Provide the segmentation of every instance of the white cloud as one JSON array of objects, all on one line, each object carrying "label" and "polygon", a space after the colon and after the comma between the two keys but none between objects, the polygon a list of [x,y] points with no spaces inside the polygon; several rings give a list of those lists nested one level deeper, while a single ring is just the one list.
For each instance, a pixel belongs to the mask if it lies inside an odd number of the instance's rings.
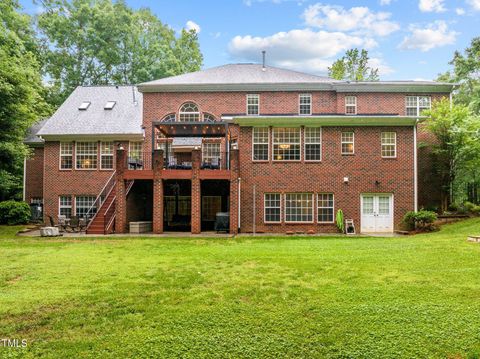
[{"label": "white cloud", "polygon": [[465,15],[465,10],[462,8],[456,8],[455,10],[456,14],[462,16],[460,15]]},{"label": "white cloud", "polygon": [[229,53],[236,58],[248,61],[258,62],[261,57],[261,50],[267,50],[267,62],[272,65],[282,67],[304,71],[318,73],[325,72],[328,66],[330,66],[336,56],[351,48],[358,47],[370,49],[378,45],[372,38],[350,35],[340,32],[314,31],[310,29],[299,29],[276,33],[270,36],[262,37],[256,37],[248,35],[244,36],[237,36],[232,39],[229,45]]},{"label": "white cloud", "polygon": [[480,0],[467,0],[467,3],[475,10],[480,11]]},{"label": "white cloud", "polygon": [[419,0],[419,2],[418,6],[421,12],[442,12],[446,11],[445,7],[444,6],[444,0]]},{"label": "white cloud", "polygon": [[188,20],[186,23],[185,28],[187,31],[194,30],[197,34],[200,33],[201,29],[201,28],[198,24],[191,20]]},{"label": "white cloud", "polygon": [[391,74],[395,72],[394,69],[387,65],[382,58],[376,57],[372,57],[374,58],[370,58],[368,62],[368,66],[372,68],[376,68],[379,70],[379,74],[382,75],[386,75]]},{"label": "white cloud", "polygon": [[380,5],[384,6],[386,5],[390,5],[392,1],[393,0],[380,0]]},{"label": "white cloud", "polygon": [[433,23],[429,24],[425,27],[421,28],[415,25],[410,26],[411,35],[404,37],[403,41],[400,43],[399,48],[407,50],[413,50],[418,49],[425,52],[437,47],[454,44],[458,33],[452,30],[448,30],[448,27],[445,21],[436,21]]},{"label": "white cloud", "polygon": [[386,12],[376,12],[372,11],[367,7],[354,7],[347,9],[341,6],[333,5],[325,5],[318,3],[308,7],[303,13],[303,17],[307,25],[313,27],[323,28],[334,31],[341,31],[352,32],[357,35],[363,34],[367,34],[371,36],[386,36],[400,28],[398,24],[390,20],[391,14]]}]

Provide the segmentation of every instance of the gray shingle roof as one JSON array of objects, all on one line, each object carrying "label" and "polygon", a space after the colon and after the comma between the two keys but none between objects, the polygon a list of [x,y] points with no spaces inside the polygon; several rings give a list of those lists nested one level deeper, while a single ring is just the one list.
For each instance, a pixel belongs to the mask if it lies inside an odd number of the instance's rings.
[{"label": "gray shingle roof", "polygon": [[[142,135],[142,117],[143,97],[134,86],[79,86],[73,92],[38,132],[38,135],[45,136],[74,135],[110,135]],[[112,110],[105,110],[104,107],[107,101],[117,101]],[[92,102],[87,110],[79,110],[79,105],[85,101]]]},{"label": "gray shingle roof", "polygon": [[44,140],[38,137],[37,134],[39,131],[44,125],[48,120],[50,118],[46,118],[38,121],[30,127],[27,131],[27,135],[24,140],[24,143],[30,145],[35,146],[43,145],[44,141]]}]

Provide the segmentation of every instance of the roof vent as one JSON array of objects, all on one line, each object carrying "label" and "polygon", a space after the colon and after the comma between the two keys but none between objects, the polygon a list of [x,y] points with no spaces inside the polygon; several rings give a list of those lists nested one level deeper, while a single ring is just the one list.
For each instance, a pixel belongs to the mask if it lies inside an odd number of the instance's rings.
[{"label": "roof vent", "polygon": [[91,103],[92,102],[87,101],[83,101],[85,102],[82,102],[80,106],[77,108],[80,110],[87,110]]},{"label": "roof vent", "polygon": [[112,110],[116,103],[116,101],[109,101],[105,104],[104,109],[107,110]]}]

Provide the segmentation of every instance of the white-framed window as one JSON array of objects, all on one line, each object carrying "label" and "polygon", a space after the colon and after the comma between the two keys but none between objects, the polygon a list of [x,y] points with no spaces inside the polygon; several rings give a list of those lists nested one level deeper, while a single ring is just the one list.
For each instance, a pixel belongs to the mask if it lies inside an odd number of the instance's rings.
[{"label": "white-framed window", "polygon": [[204,113],[203,116],[204,121],[207,122],[214,122],[216,121],[215,116],[209,113]]},{"label": "white-framed window", "polygon": [[202,196],[202,221],[215,221],[216,219],[216,213],[221,211],[222,197],[220,196]]},{"label": "white-framed window", "polygon": [[278,128],[274,127],[273,130],[273,161],[299,161],[301,158],[301,143],[300,128]]},{"label": "white-framed window", "polygon": [[43,203],[43,198],[41,197],[32,197],[30,201],[31,205],[32,204],[42,205]]},{"label": "white-framed window", "polygon": [[318,223],[330,223],[334,222],[334,195],[331,193],[318,193],[317,196],[317,219]]},{"label": "white-framed window", "polygon": [[300,94],[299,97],[299,114],[302,115],[310,115],[312,114],[312,110],[311,106],[312,102],[312,95],[310,94]]},{"label": "white-framed window", "polygon": [[252,131],[252,161],[268,161],[269,157],[269,127],[254,127]]},{"label": "white-framed window", "polygon": [[431,108],[431,97],[429,96],[406,96],[406,116],[420,116],[422,112],[422,111],[427,110]]},{"label": "white-framed window", "polygon": [[349,115],[353,115],[357,114],[357,97],[355,96],[345,96],[345,114]]},{"label": "white-framed window", "polygon": [[285,196],[285,222],[313,222],[313,194],[309,193],[286,193]]},{"label": "white-framed window", "polygon": [[247,94],[246,97],[246,101],[247,107],[246,109],[247,115],[259,115],[259,111],[260,99],[259,94]]},{"label": "white-framed window", "polygon": [[76,169],[97,169],[97,158],[98,146],[97,142],[76,142]]},{"label": "white-framed window", "polygon": [[72,197],[69,195],[62,195],[64,196],[59,196],[59,215],[62,215],[66,217],[66,218],[70,218],[72,215]]},{"label": "white-framed window", "polygon": [[354,154],[354,132],[352,131],[345,131],[341,133],[341,154],[344,155],[349,155]]},{"label": "white-framed window", "polygon": [[322,131],[321,127],[305,127],[304,132],[304,151],[305,161],[321,161],[321,137]]},{"label": "white-framed window", "polygon": [[221,150],[220,152],[221,144],[222,143],[216,142],[212,143],[203,143],[202,146],[202,160],[203,164],[213,165],[218,166],[220,166]]},{"label": "white-framed window", "polygon": [[264,193],[264,223],[281,223],[281,193]]},{"label": "white-framed window", "polygon": [[[87,213],[94,203],[96,198],[95,196],[76,196],[75,199],[75,210],[76,216],[80,217],[84,217]],[[96,208],[93,208],[91,212],[90,210],[89,216],[93,216],[96,212]]]},{"label": "white-framed window", "polygon": [[135,160],[140,161],[142,158],[142,154],[143,142],[141,141],[130,141],[129,144],[129,156],[128,154],[129,160]]},{"label": "white-framed window", "polygon": [[112,142],[101,142],[100,145],[100,159],[101,159],[100,163],[101,169],[113,169],[114,167],[114,161],[113,163],[114,155],[114,143]]},{"label": "white-framed window", "polygon": [[396,132],[382,132],[381,135],[381,156],[385,158],[395,158],[396,156]]},{"label": "white-framed window", "polygon": [[175,122],[176,120],[176,115],[175,113],[172,113],[168,114],[162,118],[161,122]]},{"label": "white-framed window", "polygon": [[198,106],[194,103],[192,102],[187,102],[182,105],[179,112],[179,121],[184,122],[193,122],[200,121],[200,114]]},{"label": "white-framed window", "polygon": [[73,167],[73,143],[71,142],[60,142],[60,169],[72,169]]}]

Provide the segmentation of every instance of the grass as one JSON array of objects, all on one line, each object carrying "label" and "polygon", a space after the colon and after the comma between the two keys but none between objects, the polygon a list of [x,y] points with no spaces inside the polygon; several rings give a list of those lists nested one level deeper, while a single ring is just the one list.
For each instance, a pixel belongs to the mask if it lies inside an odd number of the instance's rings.
[{"label": "grass", "polygon": [[363,358],[465,357],[478,358],[480,354],[480,244],[466,242],[466,235],[480,232],[480,218],[443,226],[440,232],[410,237],[384,238],[309,237],[216,239],[176,238],[21,239],[12,235],[20,228],[0,226],[0,338],[27,339],[27,348],[0,348],[0,357],[92,358],[229,357],[235,358],[322,357]]}]

